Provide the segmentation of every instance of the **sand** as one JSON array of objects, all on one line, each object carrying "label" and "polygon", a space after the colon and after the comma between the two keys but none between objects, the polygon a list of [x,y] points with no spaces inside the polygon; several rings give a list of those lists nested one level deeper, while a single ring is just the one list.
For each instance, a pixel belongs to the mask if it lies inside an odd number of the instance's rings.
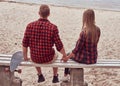
[{"label": "sand", "polygon": [[[39,17],[38,13],[39,7],[39,5],[33,4],[14,3],[6,2],[0,2],[0,53],[5,54],[13,54],[15,51],[22,50],[21,45],[21,43],[26,26],[28,23],[38,19]],[[100,27],[101,31],[101,35],[98,47],[99,56],[97,57],[100,59],[120,59],[120,12],[101,10],[94,10],[96,15],[96,24]],[[49,19],[51,22],[57,25],[59,30],[61,39],[65,47],[66,51],[67,52],[71,51],[73,48],[78,38],[82,25],[82,15],[85,9],[72,8],[62,7],[50,6],[51,12]],[[110,69],[102,68],[93,68],[95,69],[87,68],[89,69],[85,69],[85,79],[89,84],[89,86],[120,86],[120,69],[116,69],[108,68]],[[37,75],[36,71],[34,67],[21,67],[23,70],[22,74],[17,74],[16,72],[16,76],[20,77],[23,81],[23,86],[59,86],[60,83],[56,84],[52,84],[52,68],[42,68],[43,70],[43,74],[47,80],[43,83],[37,83]],[[60,80],[63,76],[63,68],[59,68],[59,78]]]}]

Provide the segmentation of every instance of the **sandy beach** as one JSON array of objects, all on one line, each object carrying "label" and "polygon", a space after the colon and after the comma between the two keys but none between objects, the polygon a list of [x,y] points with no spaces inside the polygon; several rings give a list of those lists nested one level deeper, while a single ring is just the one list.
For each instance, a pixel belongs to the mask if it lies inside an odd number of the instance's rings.
[{"label": "sandy beach", "polygon": [[[22,49],[21,43],[22,41],[23,35],[27,24],[38,19],[39,19],[38,11],[40,5],[34,4],[15,3],[7,2],[0,2],[0,53],[3,54],[12,54],[17,51]],[[111,11],[103,10],[94,10],[96,15],[96,24],[100,27],[101,31],[101,35],[98,47],[98,59],[120,59],[120,12]],[[81,30],[82,24],[82,15],[83,13],[86,9],[71,8],[63,7],[50,6],[51,12],[49,19],[51,22],[57,25],[59,30],[61,39],[67,52],[71,51],[73,49],[78,38]],[[85,80],[89,85],[90,86],[120,86],[120,69],[116,69],[96,68],[92,69],[87,68],[86,70],[85,68]],[[16,76],[20,77],[23,81],[23,86],[60,86],[60,83],[56,84],[52,84],[52,68],[42,68],[43,70],[43,75],[45,76],[46,80],[45,82],[41,83],[37,83],[37,75],[36,71],[34,67],[21,67],[23,70],[22,74],[17,74],[16,72]],[[59,79],[61,80],[63,76],[63,68],[59,68]]]}]

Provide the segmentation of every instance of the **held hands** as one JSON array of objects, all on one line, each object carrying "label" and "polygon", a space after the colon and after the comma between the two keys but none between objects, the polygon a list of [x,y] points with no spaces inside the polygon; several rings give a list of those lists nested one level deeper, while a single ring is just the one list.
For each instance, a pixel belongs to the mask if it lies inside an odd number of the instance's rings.
[{"label": "held hands", "polygon": [[67,57],[67,55],[62,57],[62,59],[61,60],[65,62],[69,61],[68,60],[68,59],[73,58],[75,57],[74,53],[71,52]]},{"label": "held hands", "polygon": [[61,61],[66,62],[67,62],[70,57],[68,56],[63,56],[61,60]]},{"label": "held hands", "polygon": [[63,61],[66,62],[68,61],[69,57],[67,55],[64,59],[63,57]]}]

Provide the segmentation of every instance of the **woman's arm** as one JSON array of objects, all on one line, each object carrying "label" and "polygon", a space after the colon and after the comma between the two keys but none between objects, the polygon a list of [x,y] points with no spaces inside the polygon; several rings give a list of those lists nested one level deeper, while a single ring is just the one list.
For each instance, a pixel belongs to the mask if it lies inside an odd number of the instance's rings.
[{"label": "woman's arm", "polygon": [[85,40],[85,36],[83,30],[80,34],[80,36],[76,43],[76,45],[74,49],[73,48],[72,53],[77,54],[80,50],[81,52],[81,48],[82,49],[86,39]]}]

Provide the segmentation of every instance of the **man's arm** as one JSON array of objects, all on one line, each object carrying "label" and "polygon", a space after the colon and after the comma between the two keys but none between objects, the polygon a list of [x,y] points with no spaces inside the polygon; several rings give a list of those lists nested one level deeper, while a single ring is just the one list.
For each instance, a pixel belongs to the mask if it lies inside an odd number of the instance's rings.
[{"label": "man's arm", "polygon": [[59,35],[59,31],[58,31],[57,27],[55,27],[54,32],[54,38],[53,36],[54,41],[57,51],[58,51],[63,55],[61,60],[67,56],[62,42]]},{"label": "man's arm", "polygon": [[62,58],[62,59],[66,57],[67,56],[65,51],[64,46],[59,52],[63,55]]},{"label": "man's arm", "polygon": [[27,25],[24,35],[22,42],[22,44],[23,48],[22,46],[23,52],[23,56],[25,61],[29,60],[27,55],[28,51],[29,43],[29,39],[31,34],[29,33],[31,32],[30,29],[31,28],[30,25]]},{"label": "man's arm", "polygon": [[28,48],[23,46],[23,56],[25,61],[28,61],[29,59],[27,55],[28,49]]}]

